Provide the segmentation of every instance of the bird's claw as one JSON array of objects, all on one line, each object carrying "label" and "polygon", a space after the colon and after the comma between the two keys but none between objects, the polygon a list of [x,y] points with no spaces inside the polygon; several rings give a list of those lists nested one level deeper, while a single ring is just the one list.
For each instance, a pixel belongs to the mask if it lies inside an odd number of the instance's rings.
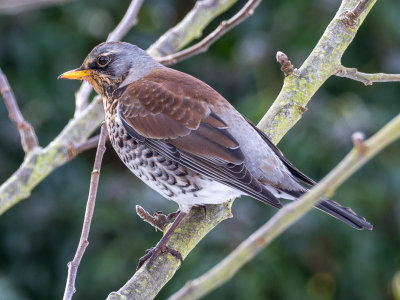
[{"label": "bird's claw", "polygon": [[147,260],[147,264],[146,266],[147,270],[150,270],[150,268],[155,259],[162,253],[169,253],[176,258],[179,259],[181,265],[183,263],[183,259],[181,254],[180,252],[169,247],[163,244],[157,244],[156,246],[152,248],[145,251],[146,254],[142,257],[139,260],[136,270],[139,270],[144,264]]}]

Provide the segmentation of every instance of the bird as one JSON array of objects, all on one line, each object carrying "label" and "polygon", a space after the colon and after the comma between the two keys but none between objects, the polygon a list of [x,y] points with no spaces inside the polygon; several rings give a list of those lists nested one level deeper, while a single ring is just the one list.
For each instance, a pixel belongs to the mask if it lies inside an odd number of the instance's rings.
[{"label": "bird", "polygon": [[[167,246],[168,240],[192,207],[223,203],[240,196],[246,195],[279,209],[283,206],[278,198],[296,200],[317,183],[296,168],[269,139],[266,134],[240,113],[221,95],[206,83],[188,74],[166,67],[153,58],[144,50],[135,45],[124,42],[104,42],[93,48],[79,68],[61,74],[58,78],[84,80],[90,83],[96,92],[102,96],[105,113],[105,120],[111,143],[119,157],[132,172],[151,188],[166,198],[176,202],[179,207],[179,212],[172,224],[156,246],[149,250],[139,261],[138,269],[147,261],[148,269],[161,252],[168,252],[182,260],[180,253]],[[350,209],[328,199],[323,199],[315,207],[354,228],[372,230],[373,226],[363,217],[357,215]]]}]

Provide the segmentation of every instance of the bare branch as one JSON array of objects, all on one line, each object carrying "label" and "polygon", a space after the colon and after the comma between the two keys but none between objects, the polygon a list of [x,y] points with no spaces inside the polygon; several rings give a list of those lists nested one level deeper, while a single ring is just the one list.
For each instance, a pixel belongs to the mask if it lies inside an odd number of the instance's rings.
[{"label": "bare branch", "polygon": [[350,26],[342,22],[344,13],[352,10],[358,5],[359,1],[355,0],[343,0],[341,5],[335,16],[326,29],[316,46],[306,60],[293,76],[289,76],[285,77],[283,86],[277,98],[259,123],[259,125],[271,138],[274,143],[278,143],[288,130],[294,126],[300,119],[308,102],[315,93],[326,80],[337,72],[339,67],[342,56],[354,38],[358,30],[366,16],[377,0],[369,1],[361,13],[356,26]]},{"label": "bare branch", "polygon": [[[115,29],[108,35],[107,42],[112,41],[117,41],[121,39],[133,26],[137,24],[137,16],[143,3],[143,0],[132,0],[131,3],[122,19]],[[88,105],[88,101],[92,88],[90,84],[84,81],[81,86],[78,90],[75,95],[75,101],[76,105],[75,110],[75,116],[82,112]]]},{"label": "bare branch", "polygon": [[148,48],[148,53],[154,57],[160,57],[169,55],[181,49],[195,39],[200,37],[205,27],[214,19],[239,0],[204,0],[202,1],[197,1],[192,10],[175,26],[162,35],[155,43]]},{"label": "bare branch", "polygon": [[347,180],[350,176],[375,155],[391,143],[400,138],[400,114],[373,136],[365,142],[365,149],[361,154],[357,146],[322,180],[307,193],[296,201],[284,207],[277,213],[265,224],[244,241],[224,259],[210,270],[198,278],[189,282],[181,289],[167,300],[181,300],[198,299],[230,279],[239,269],[256,255],[280,234],[307,213],[315,205],[323,198],[331,196],[340,185]]},{"label": "bare branch", "polygon": [[[110,293],[106,300],[152,299],[156,296],[164,284],[170,280],[174,275],[176,271],[180,266],[180,261],[166,253],[162,253],[153,263],[150,269],[144,267],[138,270],[128,282],[116,292]],[[173,249],[180,252],[184,259],[203,237],[211,230],[222,221],[232,217],[231,210],[232,201],[219,205],[207,205],[207,213],[205,216],[203,208],[192,208],[189,213],[183,220],[178,230],[172,235],[168,245]]]},{"label": "bare branch", "polygon": [[174,64],[182,60],[204,52],[208,50],[208,48],[224,34],[242,22],[247,18],[252,15],[257,6],[260,4],[261,0],[249,0],[246,4],[238,13],[228,20],[222,22],[217,28],[201,41],[190,47],[179,52],[166,56],[159,58],[158,61],[163,64],[167,65]]},{"label": "bare branch", "polygon": [[48,6],[61,4],[66,2],[69,0],[4,0],[0,1],[0,12],[3,13],[18,13],[23,11],[32,9],[36,9]]},{"label": "bare branch", "polygon": [[374,74],[360,72],[355,68],[347,68],[343,66],[340,66],[335,76],[347,78],[362,82],[365,86],[371,85],[375,82],[400,82],[400,74],[394,74],[376,73],[372,73]]},{"label": "bare branch", "polygon": [[0,215],[14,205],[29,196],[31,191],[47,176],[54,170],[67,162],[71,159],[70,152],[71,147],[84,141],[97,129],[102,120],[104,120],[104,110],[102,106],[101,98],[96,98],[80,115],[71,120],[58,136],[45,148],[36,150],[27,155],[21,165],[0,187]]},{"label": "bare branch", "polygon": [[[68,155],[70,159],[72,159],[78,155],[80,153],[97,147],[100,135],[97,135],[90,138],[85,141],[79,143],[73,146],[68,149]],[[106,140],[110,139],[109,138],[107,135]]]},{"label": "bare branch", "polygon": [[113,41],[117,41],[123,38],[128,32],[132,27],[136,25],[138,20],[137,17],[144,0],[132,0],[130,5],[124,16],[120,22],[117,26],[109,35],[107,39],[107,42]]},{"label": "bare branch", "polygon": [[19,108],[13,92],[10,86],[6,76],[0,68],[0,91],[3,98],[9,114],[10,119],[14,123],[20,134],[21,140],[21,144],[26,155],[27,154],[34,149],[39,146],[37,137],[33,128],[30,123],[25,120]]},{"label": "bare branch", "polygon": [[105,122],[102,123],[101,130],[93,170],[91,174],[89,193],[86,208],[82,231],[80,239],[76,253],[72,261],[68,262],[68,275],[63,300],[70,300],[75,292],[75,281],[77,272],[80,262],[89,243],[88,240],[91,222],[94,210],[99,179],[102,160],[105,150],[106,150],[105,145],[107,134],[107,130]]}]

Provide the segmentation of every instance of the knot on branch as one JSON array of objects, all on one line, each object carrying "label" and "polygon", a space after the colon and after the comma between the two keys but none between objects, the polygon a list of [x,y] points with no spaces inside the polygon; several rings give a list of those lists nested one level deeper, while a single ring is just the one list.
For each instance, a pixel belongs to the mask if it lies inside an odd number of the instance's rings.
[{"label": "knot on branch", "polygon": [[340,21],[346,26],[355,29],[357,28],[359,23],[358,16],[357,14],[352,11],[345,11],[340,17]]},{"label": "knot on branch", "polygon": [[280,69],[284,74],[285,78],[286,77],[290,75],[293,74],[294,70],[294,68],[291,62],[288,58],[287,55],[280,51],[278,51],[276,55],[277,63],[278,61],[281,65],[281,69]]}]

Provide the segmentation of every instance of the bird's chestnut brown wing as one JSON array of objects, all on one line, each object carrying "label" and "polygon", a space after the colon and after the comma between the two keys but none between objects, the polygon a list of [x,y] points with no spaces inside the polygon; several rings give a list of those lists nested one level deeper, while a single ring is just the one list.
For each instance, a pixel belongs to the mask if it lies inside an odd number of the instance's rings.
[{"label": "bird's chestnut brown wing", "polygon": [[[121,96],[119,108],[119,113],[125,128],[132,137],[147,144],[153,149],[168,158],[177,161],[184,166],[234,188],[241,190],[257,199],[277,207],[281,207],[280,202],[260,183],[253,177],[244,164],[244,157],[239,144],[230,133],[226,124],[212,109],[212,105],[205,99],[204,90],[212,89],[197,79],[177,71],[170,70],[165,73],[158,71],[156,75],[151,74],[130,84]],[[214,95],[220,96],[213,90]]]}]

